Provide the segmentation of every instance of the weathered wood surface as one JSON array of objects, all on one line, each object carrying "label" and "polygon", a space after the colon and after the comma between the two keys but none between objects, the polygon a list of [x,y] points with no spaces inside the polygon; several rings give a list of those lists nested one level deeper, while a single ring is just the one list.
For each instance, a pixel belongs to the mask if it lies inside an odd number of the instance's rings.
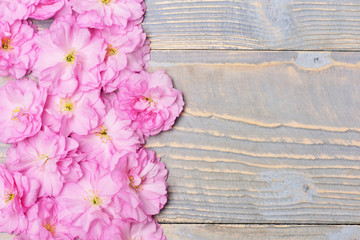
[{"label": "weathered wood surface", "polygon": [[[208,240],[212,239],[217,240],[221,239],[230,240],[312,240],[356,240],[360,238],[360,226],[328,226],[324,225],[320,226],[311,226],[303,225],[299,226],[279,225],[216,225],[202,224],[197,225],[187,224],[162,224],[166,236],[168,240]],[[13,236],[0,233],[0,240],[12,240]]]},{"label": "weathered wood surface", "polygon": [[176,87],[184,92],[186,103],[185,111],[172,130],[150,138],[147,145],[159,154],[169,170],[169,202],[158,218],[163,223],[350,223],[360,223],[360,53],[246,52],[222,51],[152,51],[151,70],[164,69],[174,80]]},{"label": "weathered wood surface", "polygon": [[152,42],[152,49],[235,49],[310,50],[360,50],[360,0],[316,0],[312,1],[296,0],[183,0],[152,0],[146,2],[148,10],[145,17],[144,27]]}]

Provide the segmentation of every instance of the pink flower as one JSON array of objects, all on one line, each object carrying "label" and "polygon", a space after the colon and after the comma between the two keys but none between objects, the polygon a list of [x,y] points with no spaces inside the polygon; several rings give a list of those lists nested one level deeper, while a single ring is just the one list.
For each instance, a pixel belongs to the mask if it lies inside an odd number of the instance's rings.
[{"label": "pink flower", "polygon": [[60,203],[64,205],[66,210],[68,213],[66,217],[73,227],[81,227],[84,232],[88,232],[94,221],[100,221],[101,226],[108,226],[113,218],[114,210],[111,206],[112,198],[118,192],[121,187],[121,185],[113,181],[108,171],[99,166],[94,163],[88,162],[83,162],[82,164],[84,175],[77,183],[71,183],[65,184],[63,189],[58,198]]},{"label": "pink flower", "polygon": [[121,230],[123,239],[146,240],[166,240],[166,238],[163,234],[163,230],[155,220],[151,220],[147,222],[132,223],[126,222],[122,222],[118,223],[119,226]]},{"label": "pink flower", "polygon": [[77,20],[80,26],[84,27],[99,28],[101,29],[110,26],[117,25],[123,29],[127,27],[129,21],[138,21],[142,18],[144,11],[143,5],[139,1],[135,0],[69,0],[75,12],[79,13]]},{"label": "pink flower", "polygon": [[95,159],[102,166],[106,168],[110,167],[110,163],[112,156],[115,152],[119,152],[123,155],[128,152],[135,152],[140,146],[143,142],[138,133],[133,130],[130,126],[131,121],[127,120],[123,120],[117,117],[113,108],[107,114],[104,119],[100,126],[90,132],[88,135],[84,136],[74,134],[71,136],[79,142],[79,149],[87,155],[88,159]]},{"label": "pink flower", "polygon": [[44,125],[49,126],[54,132],[59,132],[65,136],[69,136],[70,133],[75,133],[81,135],[87,135],[89,131],[97,127],[105,114],[105,106],[100,98],[100,90],[95,90],[87,92],[78,92],[70,97],[62,98],[56,95],[49,95],[44,109],[43,118]]},{"label": "pink flower", "polygon": [[35,5],[40,1],[38,0],[3,0],[1,1],[0,2],[0,22],[7,22],[11,24],[17,20],[21,20],[26,19],[30,16],[28,15],[33,12],[35,8]]},{"label": "pink flower", "polygon": [[43,20],[48,19],[52,17],[64,6],[65,0],[40,0],[40,1],[35,7],[35,11],[30,14],[30,18],[41,20]]},{"label": "pink flower", "polygon": [[8,23],[0,22],[0,36],[1,40],[0,55],[0,76],[7,76],[9,75],[15,78],[20,78],[24,76],[33,66],[38,56],[37,52],[37,48],[34,39],[34,31],[32,27],[25,21],[16,21],[10,25]]},{"label": "pink flower", "polygon": [[117,165],[112,173],[113,179],[117,182],[121,182],[123,186],[119,193],[114,200],[118,207],[120,216],[127,221],[143,221],[152,215],[158,214],[167,201],[166,181],[167,175],[167,171],[164,164],[160,160],[153,151],[143,148],[137,153],[132,153],[128,154],[119,160]]},{"label": "pink flower", "polygon": [[10,234],[17,234],[22,232],[27,229],[28,223],[27,219],[24,213],[28,210],[27,209],[33,205],[37,199],[38,195],[39,187],[39,183],[35,180],[31,180],[17,172],[13,173],[8,170],[1,164],[0,167],[0,228],[2,232],[6,232]]},{"label": "pink flower", "polygon": [[143,31],[141,26],[134,26],[130,31],[121,29],[115,26],[95,31],[104,38],[107,45],[107,53],[105,59],[105,63],[103,67],[103,71],[101,73],[103,86],[107,86],[104,88],[107,92],[116,90],[119,85],[119,81],[123,80],[124,74],[120,72],[126,68],[131,71],[141,71],[147,68],[147,63],[149,59],[149,41],[146,40],[146,35]]},{"label": "pink flower", "polygon": [[48,197],[40,198],[37,203],[30,208],[27,212],[27,216],[29,220],[29,226],[26,232],[20,235],[20,239],[29,240],[33,239],[50,240],[54,239],[59,240],[63,240],[67,239],[69,240],[73,240],[69,232],[70,227],[69,223],[61,219],[58,203],[57,203],[56,199]]},{"label": "pink flower", "polygon": [[40,130],[41,124],[41,116],[46,97],[46,89],[37,86],[34,81],[27,79],[22,79],[20,80],[12,80],[10,81],[0,89],[0,125],[2,132],[0,135],[0,140],[7,143],[14,143],[36,134]]},{"label": "pink flower", "polygon": [[[77,181],[81,176],[81,170],[73,155],[79,144],[73,139],[59,135],[54,133],[45,126],[45,129],[34,136],[12,146],[7,152],[8,158],[6,162],[6,166],[13,171],[18,171],[29,177],[36,179],[41,183],[40,195],[56,196],[61,190],[65,181]],[[66,178],[69,173],[72,177]],[[70,167],[75,169],[69,169]]]},{"label": "pink flower", "polygon": [[88,29],[81,28],[76,24],[75,19],[71,16],[67,16],[55,20],[49,29],[42,30],[36,39],[40,49],[39,58],[34,67],[35,75],[39,77],[39,82],[41,86],[49,87],[51,95],[57,94],[63,97],[73,94],[75,90],[82,91],[88,91],[99,87],[100,83],[100,77],[99,64],[103,62],[106,52],[106,47],[104,41],[95,35],[92,35]]},{"label": "pink flower", "polygon": [[115,108],[120,112],[117,113],[123,115],[125,111],[133,121],[135,126],[141,130],[145,136],[155,135],[161,131],[167,130],[171,128],[175,120],[179,115],[183,108],[184,103],[182,97],[182,93],[178,90],[174,89],[170,78],[162,71],[158,71],[151,74],[144,72],[137,74],[132,74],[127,81],[124,82],[119,89],[117,101],[114,101]]}]

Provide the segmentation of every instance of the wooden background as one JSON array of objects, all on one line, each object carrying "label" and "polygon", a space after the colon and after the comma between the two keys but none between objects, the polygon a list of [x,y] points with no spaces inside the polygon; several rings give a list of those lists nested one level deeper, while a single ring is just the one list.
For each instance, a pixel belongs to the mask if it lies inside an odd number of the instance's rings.
[{"label": "wooden background", "polygon": [[151,138],[146,145],[158,153],[169,170],[169,202],[157,218],[162,225],[169,240],[203,240],[232,239],[261,240],[274,239],[357,240],[360,236],[360,0],[148,0],[144,27],[151,41],[152,53],[151,70],[164,69],[173,78],[175,86],[183,91],[186,103],[185,110],[172,130]]}]

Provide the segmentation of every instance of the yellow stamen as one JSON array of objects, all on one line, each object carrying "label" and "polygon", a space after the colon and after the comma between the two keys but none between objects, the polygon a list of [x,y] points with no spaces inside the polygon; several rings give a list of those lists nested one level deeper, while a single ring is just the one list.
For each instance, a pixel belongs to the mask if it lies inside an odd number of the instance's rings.
[{"label": "yellow stamen", "polygon": [[43,225],[44,228],[49,231],[52,235],[53,237],[55,230],[55,226],[50,224],[51,223],[47,223]]},{"label": "yellow stamen", "polygon": [[2,49],[7,50],[11,50],[12,48],[10,44],[10,39],[6,38],[2,38],[4,39],[1,39],[1,45]]},{"label": "yellow stamen", "polygon": [[88,192],[90,192],[90,196],[89,194],[88,196],[84,198],[85,200],[90,201],[93,206],[99,206],[101,205],[103,200],[99,196],[97,191],[92,191],[92,190]]},{"label": "yellow stamen", "polygon": [[45,160],[42,165],[42,169],[41,170],[43,171],[46,164],[49,160],[50,158],[45,154],[38,154],[38,160],[42,161]]},{"label": "yellow stamen", "polygon": [[117,49],[112,47],[112,45],[109,45],[106,50],[107,51],[106,55],[109,56],[116,55],[117,53]]},{"label": "yellow stamen", "polygon": [[18,116],[17,118],[19,111],[20,113],[20,107],[16,107],[13,111],[11,117],[11,119],[15,121],[16,120],[18,120]]},{"label": "yellow stamen", "polygon": [[61,101],[60,102],[58,106],[59,106],[60,110],[60,112],[66,111],[64,112],[70,112],[74,111],[74,105],[70,100],[69,98],[63,98],[59,100]]},{"label": "yellow stamen", "polygon": [[111,141],[111,137],[108,135],[107,130],[108,129],[106,129],[102,126],[100,126],[100,131],[94,133],[98,136],[100,136],[101,139],[103,143],[107,143],[110,139]]},{"label": "yellow stamen", "polygon": [[154,102],[152,98],[148,97],[145,97],[144,95],[143,99],[148,102],[149,102],[149,105],[153,104],[151,103],[157,103],[155,102]]},{"label": "yellow stamen", "polygon": [[66,55],[64,60],[68,63],[71,64],[73,64],[75,60],[75,50],[72,50],[71,52]]},{"label": "yellow stamen", "polygon": [[107,5],[112,1],[110,0],[100,0],[101,3]]},{"label": "yellow stamen", "polygon": [[[134,184],[134,177],[130,176],[128,177],[130,181],[129,186],[135,190],[135,191],[139,191],[139,189],[142,190],[143,188],[142,189],[141,184],[137,185]],[[143,181],[143,178],[142,179]]]},{"label": "yellow stamen", "polygon": [[15,194],[11,193],[7,193],[5,196],[5,203],[7,204],[11,202],[15,197]]}]

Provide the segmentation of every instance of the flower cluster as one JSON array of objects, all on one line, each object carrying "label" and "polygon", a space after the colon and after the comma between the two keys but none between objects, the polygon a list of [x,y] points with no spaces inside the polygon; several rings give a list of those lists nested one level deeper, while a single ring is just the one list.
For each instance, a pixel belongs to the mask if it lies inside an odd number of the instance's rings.
[{"label": "flower cluster", "polygon": [[[165,240],[162,230],[152,216],[158,214],[167,202],[167,170],[155,153],[143,147],[147,138],[170,129],[181,112],[184,104],[181,92],[173,87],[171,79],[162,71],[151,73],[146,72],[149,60],[149,43],[141,26],[145,8],[143,0],[8,0],[0,2],[0,76],[6,76],[7,81],[0,89],[0,126],[2,130],[0,141],[12,144],[7,153],[6,164],[0,164],[0,231],[16,235],[16,239],[58,239],[64,240],[85,239],[89,240],[108,239],[120,239]],[[51,17],[55,18],[49,29],[39,30],[28,18],[43,20]]]}]

